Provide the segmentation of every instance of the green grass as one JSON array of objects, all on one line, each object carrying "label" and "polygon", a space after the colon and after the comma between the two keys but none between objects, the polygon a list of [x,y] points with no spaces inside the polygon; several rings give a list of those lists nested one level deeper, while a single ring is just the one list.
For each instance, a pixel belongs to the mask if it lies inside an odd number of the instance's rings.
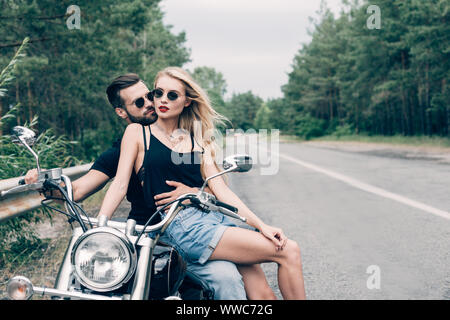
[{"label": "green grass", "polygon": [[[53,287],[55,282],[59,266],[62,260],[70,238],[70,229],[68,226],[66,235],[52,239],[43,239],[37,245],[30,247],[24,247],[18,254],[9,253],[6,261],[4,261],[0,267],[0,300],[7,299],[7,295],[6,288],[8,280],[15,276],[20,275],[28,277],[34,285],[40,286]],[[43,297],[36,295],[32,298],[35,300],[48,300],[50,297]]]},{"label": "green grass", "polygon": [[[341,136],[331,135],[313,138],[309,141],[332,141],[353,142],[357,142],[399,145],[411,146],[447,148],[450,149],[450,138],[441,137],[419,136],[403,136],[399,135],[391,136],[378,136],[356,135],[343,135]],[[282,140],[288,142],[293,141],[306,141],[300,137],[292,136],[282,136]]]},{"label": "green grass", "polygon": [[326,136],[315,139],[321,141],[350,141],[372,143],[383,143],[399,145],[426,146],[450,148],[450,138],[441,137],[419,136],[403,136],[399,135],[391,136],[375,136],[355,135],[335,136],[329,135],[331,136]]}]

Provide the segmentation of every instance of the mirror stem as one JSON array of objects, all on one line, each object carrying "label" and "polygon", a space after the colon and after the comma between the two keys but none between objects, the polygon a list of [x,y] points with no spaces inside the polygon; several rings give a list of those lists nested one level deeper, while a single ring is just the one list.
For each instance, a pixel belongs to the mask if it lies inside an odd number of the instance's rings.
[{"label": "mirror stem", "polygon": [[226,170],[218,173],[206,179],[204,183],[199,192],[200,193],[202,193],[208,182],[209,181],[214,178],[221,175],[225,174],[232,171],[236,169],[236,167],[238,166],[234,165],[233,166]]},{"label": "mirror stem", "polygon": [[29,147],[27,143],[20,137],[18,137],[19,141],[32,153],[35,158],[37,166],[38,174],[38,176],[41,172],[41,170],[39,162],[39,158],[37,154],[33,151],[31,147]]}]

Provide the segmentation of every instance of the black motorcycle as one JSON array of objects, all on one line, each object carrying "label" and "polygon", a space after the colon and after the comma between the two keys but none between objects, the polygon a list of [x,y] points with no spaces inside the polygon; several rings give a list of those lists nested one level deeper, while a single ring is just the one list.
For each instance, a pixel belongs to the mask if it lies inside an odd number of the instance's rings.
[{"label": "black motorcycle", "polygon": [[[67,215],[70,223],[76,223],[77,227],[73,228],[73,233],[60,267],[54,288],[49,288],[33,286],[30,280],[22,276],[16,276],[9,280],[7,290],[9,297],[16,300],[30,299],[35,293],[50,296],[55,299],[112,300],[184,299],[189,300],[208,300],[214,298],[213,290],[203,281],[194,275],[186,272],[186,264],[175,248],[162,243],[159,239],[178,212],[186,207],[185,200],[189,200],[190,206],[195,206],[207,211],[214,210],[245,222],[245,219],[237,214],[237,208],[221,202],[212,195],[203,191],[208,181],[220,175],[230,172],[246,172],[252,168],[251,157],[244,155],[237,155],[226,158],[223,163],[224,171],[208,178],[198,193],[184,195],[162,207],[151,216],[145,225],[137,225],[135,220],[129,219],[125,221],[109,220],[102,215],[100,219],[89,217],[72,198],[72,187],[70,178],[62,174],[62,168],[41,170],[38,157],[31,147],[35,140],[34,132],[24,127],[17,126],[13,130],[13,142],[24,145],[36,159],[38,174],[38,182],[26,186],[22,180],[17,187],[1,192],[1,197],[30,190],[36,190],[46,195],[41,204],[53,211]],[[65,212],[51,205],[56,199],[64,202]],[[155,221],[167,206],[171,207],[162,220]],[[53,190],[59,191],[60,197],[51,196]]]}]

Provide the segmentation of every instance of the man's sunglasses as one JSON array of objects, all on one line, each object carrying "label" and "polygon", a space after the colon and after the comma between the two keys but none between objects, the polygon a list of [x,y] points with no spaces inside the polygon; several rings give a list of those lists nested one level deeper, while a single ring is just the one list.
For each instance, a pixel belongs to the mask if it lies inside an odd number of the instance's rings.
[{"label": "man's sunglasses", "polygon": [[[167,98],[172,101],[174,101],[178,99],[179,95],[177,92],[173,91],[168,91],[167,94]],[[164,95],[164,91],[160,89],[153,89],[154,97],[159,98],[160,98]]]},{"label": "man's sunglasses", "polygon": [[[141,108],[145,105],[145,101],[144,97],[143,97],[136,99],[134,103],[137,108]],[[153,101],[154,97],[154,91],[149,91],[145,96],[149,101]]]}]

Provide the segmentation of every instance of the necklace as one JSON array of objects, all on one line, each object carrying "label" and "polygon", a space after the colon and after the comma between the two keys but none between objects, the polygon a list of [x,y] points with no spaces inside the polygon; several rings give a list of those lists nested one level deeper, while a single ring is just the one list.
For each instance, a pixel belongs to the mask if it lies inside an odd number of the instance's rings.
[{"label": "necklace", "polygon": [[170,139],[174,139],[173,132],[175,131],[174,129],[170,135],[164,130],[164,129],[160,127],[158,123],[155,123],[155,124],[158,128],[164,135]]},{"label": "necklace", "polygon": [[184,130],[178,129],[173,130],[171,134],[169,134],[157,123],[154,124],[158,127],[159,132],[160,131],[161,131],[173,147],[174,146],[176,145],[184,139],[184,134],[183,136],[182,131]]}]

